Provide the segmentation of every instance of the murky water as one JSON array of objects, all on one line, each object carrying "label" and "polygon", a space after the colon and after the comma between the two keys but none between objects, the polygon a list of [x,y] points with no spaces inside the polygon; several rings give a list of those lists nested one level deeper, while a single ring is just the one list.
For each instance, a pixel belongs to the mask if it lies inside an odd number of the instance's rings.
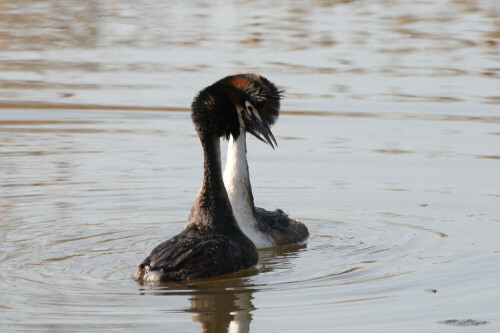
[{"label": "murky water", "polygon": [[[25,1],[0,2],[0,331],[102,331],[237,332],[448,332],[476,330],[495,333],[500,330],[500,61],[500,5],[495,1],[384,1],[244,2],[216,5],[200,1],[161,4],[145,1]],[[202,151],[187,111],[195,92],[226,74],[249,71],[261,72],[287,91],[280,119],[273,130],[280,146],[276,151],[249,137],[248,153],[256,205],[271,209],[281,207],[306,223],[312,235],[306,244],[260,251],[260,261],[256,268],[226,276],[183,284],[139,285],[130,278],[136,267],[155,245],[181,231],[202,180]]]}]

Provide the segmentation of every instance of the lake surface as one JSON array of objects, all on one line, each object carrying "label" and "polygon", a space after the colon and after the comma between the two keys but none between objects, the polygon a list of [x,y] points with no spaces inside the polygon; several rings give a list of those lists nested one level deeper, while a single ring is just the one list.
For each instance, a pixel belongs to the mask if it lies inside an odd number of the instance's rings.
[{"label": "lake surface", "polygon": [[[146,331],[189,332],[496,332],[500,331],[500,6],[497,1],[375,1],[239,2],[217,5],[201,1],[159,4],[147,1],[25,1],[2,1],[0,15],[0,332]],[[304,244],[258,251],[261,259],[255,268],[225,276],[179,284],[141,285],[131,278],[137,266],[155,245],[181,232],[202,180],[202,151],[190,119],[189,106],[196,92],[223,76],[240,72],[260,72],[286,91],[281,116],[273,130],[280,146],[275,150],[248,136],[248,158],[256,205],[269,209],[282,208],[304,222],[312,235]]]}]

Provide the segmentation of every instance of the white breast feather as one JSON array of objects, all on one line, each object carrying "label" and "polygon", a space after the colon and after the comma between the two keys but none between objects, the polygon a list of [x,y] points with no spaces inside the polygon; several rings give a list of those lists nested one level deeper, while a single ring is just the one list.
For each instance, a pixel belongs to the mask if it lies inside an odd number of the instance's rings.
[{"label": "white breast feather", "polygon": [[248,191],[249,177],[246,155],[246,132],[242,130],[236,142],[232,136],[229,141],[227,157],[224,175],[224,183],[232,206],[233,212],[240,228],[253,242],[257,248],[264,248],[274,246],[271,238],[258,230],[256,221],[253,212]]}]

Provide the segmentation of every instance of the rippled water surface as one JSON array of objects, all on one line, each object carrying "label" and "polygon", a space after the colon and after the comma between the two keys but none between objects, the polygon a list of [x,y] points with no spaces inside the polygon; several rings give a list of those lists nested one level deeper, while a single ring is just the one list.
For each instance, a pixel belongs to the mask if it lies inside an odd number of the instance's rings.
[{"label": "rippled water surface", "polygon": [[[0,331],[35,331],[300,332],[413,332],[500,331],[500,6],[497,1],[377,1],[235,2],[219,5],[198,1],[160,4],[147,1],[2,1],[0,12]],[[196,91],[227,74],[252,71],[262,73],[286,91],[282,113],[273,130],[279,145],[276,151],[249,137],[248,155],[256,205],[270,209],[282,208],[306,223],[312,235],[305,244],[262,250],[257,267],[231,275],[179,284],[141,285],[130,279],[136,267],[155,245],[181,231],[201,183],[202,153],[187,110]]]}]

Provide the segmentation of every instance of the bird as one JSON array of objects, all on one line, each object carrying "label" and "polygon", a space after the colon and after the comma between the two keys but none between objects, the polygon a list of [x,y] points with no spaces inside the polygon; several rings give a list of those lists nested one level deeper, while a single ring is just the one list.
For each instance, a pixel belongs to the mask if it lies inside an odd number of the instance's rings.
[{"label": "bird", "polygon": [[223,78],[200,91],[195,97],[191,105],[191,118],[200,140],[204,156],[202,185],[196,197],[183,231],[155,247],[149,255],[138,267],[134,275],[135,280],[142,282],[156,282],[181,281],[227,274],[254,266],[258,260],[258,253],[255,245],[241,230],[234,215],[223,180],[221,165],[220,139],[239,138],[242,128],[266,143],[273,135],[265,119],[256,117],[255,113],[245,112],[250,104],[264,111],[267,93],[249,82],[258,82],[260,76],[249,75],[231,75]]},{"label": "bird", "polygon": [[[255,135],[255,130],[262,129],[258,126],[244,126],[249,122],[244,120],[240,127],[240,132],[238,136],[230,136],[223,179],[236,219],[241,229],[253,242],[257,248],[265,248],[288,245],[304,241],[309,235],[308,228],[302,223],[280,209],[269,211],[255,206],[250,179],[247,159],[246,136],[247,131]],[[274,124],[279,116],[280,102],[283,92],[278,90],[274,84],[263,77],[255,74],[238,75],[239,86],[257,96],[263,96],[258,100],[247,100],[243,106],[243,113],[248,113],[253,121],[269,126]],[[269,135],[262,135],[262,139],[272,147],[277,146],[277,142],[267,126],[263,131]]]}]

